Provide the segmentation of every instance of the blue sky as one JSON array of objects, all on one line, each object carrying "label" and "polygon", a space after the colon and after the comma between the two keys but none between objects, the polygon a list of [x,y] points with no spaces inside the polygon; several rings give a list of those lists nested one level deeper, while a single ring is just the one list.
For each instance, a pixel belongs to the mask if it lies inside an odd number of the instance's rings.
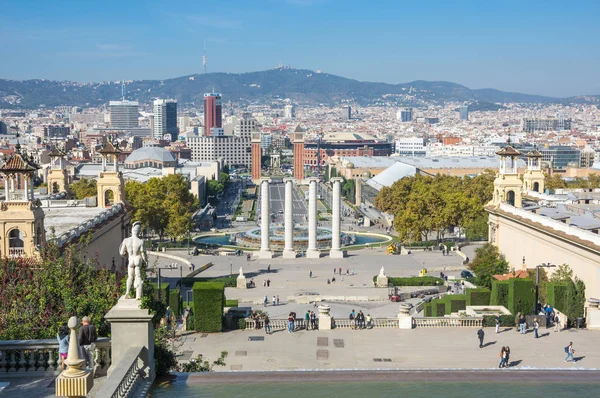
[{"label": "blue sky", "polygon": [[295,68],[320,69],[326,72],[360,80],[398,83],[416,80],[447,80],[475,88],[491,87],[503,90],[557,96],[600,94],[600,1],[470,0],[439,1],[429,0],[254,0],[138,1],[134,0],[74,1],[1,0],[0,5],[0,77],[14,79],[44,78],[61,80],[92,81],[127,79],[161,79],[202,72],[203,40],[208,44],[208,72],[247,72],[268,69],[282,62]]}]

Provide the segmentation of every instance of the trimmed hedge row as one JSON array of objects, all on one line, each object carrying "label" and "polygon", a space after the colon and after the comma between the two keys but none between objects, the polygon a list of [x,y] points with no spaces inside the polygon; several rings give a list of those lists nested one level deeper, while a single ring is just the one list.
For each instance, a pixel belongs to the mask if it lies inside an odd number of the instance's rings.
[{"label": "trimmed hedge row", "polygon": [[169,306],[170,294],[169,296],[170,284],[167,282],[162,282],[160,285],[160,289],[154,288],[154,297],[157,301],[159,297],[158,291],[160,290],[160,300],[165,306]]},{"label": "trimmed hedge row", "polygon": [[225,285],[221,282],[196,282],[193,286],[194,329],[201,332],[221,332],[223,327],[223,312],[225,301],[224,291]]},{"label": "trimmed hedge row", "polygon": [[447,295],[443,298],[446,302],[446,314],[449,315],[452,313],[456,313],[460,310],[466,310],[466,295]]},{"label": "trimmed hedge row", "polygon": [[548,304],[553,308],[555,308],[564,313],[566,312],[567,304],[567,298],[568,284],[565,282],[561,282],[553,283],[551,282],[547,284],[547,290]]},{"label": "trimmed hedge row", "polygon": [[509,284],[508,299],[508,304],[507,309],[513,314],[521,313],[526,314],[532,313],[535,306],[535,289],[534,282],[530,279],[513,278],[508,280]]},{"label": "trimmed hedge row", "polygon": [[169,305],[177,318],[178,317],[180,316],[182,312],[182,299],[180,293],[180,289],[178,288],[174,288],[176,289],[169,290]]},{"label": "trimmed hedge row", "polygon": [[[388,277],[388,284],[392,286],[431,286],[442,285],[445,283],[441,278],[428,276],[422,277]],[[377,275],[373,277],[373,282],[375,283],[377,279]]]},{"label": "trimmed hedge row", "polygon": [[[189,287],[193,286],[197,282],[219,282],[224,283],[225,287],[237,287],[237,274],[229,276],[212,278],[208,277],[197,278],[195,277],[189,277],[191,278],[186,277],[182,279],[184,287]],[[176,284],[179,286],[179,279]]]},{"label": "trimmed hedge row", "polygon": [[491,291],[486,288],[476,288],[472,289],[466,289],[466,306],[485,306],[490,305],[490,301]]},{"label": "trimmed hedge row", "polygon": [[225,303],[225,307],[238,307],[238,300],[226,300]]},{"label": "trimmed hedge row", "polygon": [[423,308],[424,310],[424,316],[427,317],[432,317],[432,304],[430,303],[426,303]]},{"label": "trimmed hedge row", "polygon": [[499,305],[508,308],[508,304],[509,282],[507,281],[492,281],[492,288],[490,298],[490,305],[496,306]]},{"label": "trimmed hedge row", "polygon": [[446,303],[447,302],[442,299],[438,299],[440,300],[433,300],[432,303],[432,308],[433,316],[436,317],[442,317],[445,315],[446,311]]},{"label": "trimmed hedge row", "polygon": [[[514,327],[515,325],[515,317],[512,315],[501,315],[500,318],[500,325],[503,327]],[[483,318],[483,326],[486,327],[495,327],[496,325],[496,316],[492,315],[484,315]]]}]

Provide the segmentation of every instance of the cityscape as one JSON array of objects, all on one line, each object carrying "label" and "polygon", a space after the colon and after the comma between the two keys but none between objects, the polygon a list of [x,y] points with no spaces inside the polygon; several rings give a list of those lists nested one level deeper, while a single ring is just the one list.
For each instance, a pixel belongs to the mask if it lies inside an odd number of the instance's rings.
[{"label": "cityscape", "polygon": [[[510,35],[501,28],[511,4],[456,5],[456,11],[435,0],[436,10],[384,1],[373,8],[355,1],[344,11],[335,0],[299,0],[211,5],[205,10],[190,2],[177,11],[152,2],[107,3],[102,10],[64,0],[64,14],[41,3],[35,11],[13,0],[0,7],[11,18],[2,31],[0,82],[0,397],[157,397],[275,396],[300,391],[318,396],[405,395],[409,396],[497,394],[509,385],[523,395],[550,394],[561,397],[595,392],[600,359],[600,87],[584,61],[532,66],[523,62],[521,51],[535,55],[551,44],[539,43],[542,20],[514,18]],[[595,4],[584,2],[565,17],[571,32],[547,36],[571,48],[572,57],[600,66],[600,59],[584,50],[598,28],[592,16],[600,11]],[[348,27],[362,19],[373,26],[374,44]],[[560,3],[551,1],[544,13],[547,21],[561,21]],[[464,27],[451,24],[443,15],[464,10]],[[511,49],[501,60],[479,45]],[[431,33],[405,41],[417,26],[429,27]],[[408,52],[403,60],[394,53],[400,37]],[[58,16],[72,20],[60,29],[48,21]],[[346,43],[361,57],[370,57],[371,65],[350,57]],[[22,68],[8,55],[18,49]],[[480,38],[466,29],[484,29]],[[448,39],[463,39],[466,49]]]}]

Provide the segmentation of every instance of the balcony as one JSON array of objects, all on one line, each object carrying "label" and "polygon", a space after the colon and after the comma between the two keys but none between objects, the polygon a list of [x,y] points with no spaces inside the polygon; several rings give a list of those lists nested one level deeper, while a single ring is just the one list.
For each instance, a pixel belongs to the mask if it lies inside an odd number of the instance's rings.
[{"label": "balcony", "polygon": [[10,247],[9,250],[9,257],[12,258],[19,258],[25,256],[25,252],[23,247]]}]

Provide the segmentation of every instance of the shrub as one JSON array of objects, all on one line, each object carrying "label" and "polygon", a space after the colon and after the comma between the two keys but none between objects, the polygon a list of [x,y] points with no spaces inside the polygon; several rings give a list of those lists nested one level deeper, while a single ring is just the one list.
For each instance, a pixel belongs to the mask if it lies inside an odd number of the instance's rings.
[{"label": "shrub", "polygon": [[424,312],[424,316],[427,317],[432,317],[432,304],[430,303],[426,303],[423,308]]},{"label": "shrub", "polygon": [[466,310],[466,295],[446,295],[445,297],[446,305],[445,312],[448,316],[449,314],[458,312],[460,310]]},{"label": "shrub", "polygon": [[181,315],[182,311],[182,301],[179,288],[174,288],[176,289],[169,290],[169,305],[175,315],[175,316],[179,317]]},{"label": "shrub", "polygon": [[246,326],[246,322],[245,317],[234,317],[234,319],[238,321],[233,324],[237,324],[237,329],[241,330],[245,330]]},{"label": "shrub", "polygon": [[187,331],[195,330],[195,324],[194,320],[195,320],[193,308],[190,308],[190,311],[187,318],[187,322],[186,327]]},{"label": "shrub", "polygon": [[508,296],[509,286],[508,281],[492,281],[492,288],[490,298],[490,305],[497,306],[503,306],[508,308]]},{"label": "shrub", "polygon": [[[510,315],[502,315],[500,316],[501,326],[504,327],[511,327],[515,326],[515,320],[514,316]],[[496,323],[495,319],[497,318],[493,315],[484,315],[483,318],[483,326],[486,327],[495,327]]]},{"label": "shrub", "polygon": [[[189,287],[193,286],[197,282],[219,282],[224,283],[225,287],[237,287],[237,274],[223,277],[212,278],[206,277],[201,278],[193,277],[185,277],[182,279],[184,287]],[[179,285],[179,281],[177,281],[177,285]]]},{"label": "shrub", "polygon": [[477,288],[473,289],[466,289],[466,306],[479,306],[486,305],[484,306],[490,305],[490,301],[491,291],[486,288]]},{"label": "shrub", "polygon": [[[422,277],[388,277],[388,284],[392,286],[429,286],[444,285],[444,281],[440,278],[428,276]],[[373,276],[373,282],[375,283],[377,279],[377,276]]]},{"label": "shrub", "polygon": [[225,303],[225,307],[238,307],[238,300],[226,300]]},{"label": "shrub", "polygon": [[446,301],[443,299],[435,299],[437,300],[432,300],[432,316],[437,317],[442,317],[445,315],[446,311]]},{"label": "shrub", "polygon": [[224,284],[221,282],[197,282],[193,285],[194,319],[195,330],[202,332],[221,332],[223,325],[224,291]]},{"label": "shrub", "polygon": [[168,282],[162,282],[159,289],[155,289],[154,294],[154,300],[158,300],[159,297],[158,292],[160,288],[160,299],[159,301],[163,303],[166,306],[170,305],[169,304],[170,297],[169,292],[170,288],[168,287],[170,286]]},{"label": "shrub", "polygon": [[562,312],[566,312],[567,302],[566,304],[567,292],[567,282],[551,282],[547,284],[547,288],[548,304],[552,307],[557,309]]},{"label": "shrub", "polygon": [[519,313],[527,314],[532,312],[535,307],[535,291],[534,282],[530,279],[513,278],[508,280],[509,284],[508,299],[508,309],[513,315]]}]

